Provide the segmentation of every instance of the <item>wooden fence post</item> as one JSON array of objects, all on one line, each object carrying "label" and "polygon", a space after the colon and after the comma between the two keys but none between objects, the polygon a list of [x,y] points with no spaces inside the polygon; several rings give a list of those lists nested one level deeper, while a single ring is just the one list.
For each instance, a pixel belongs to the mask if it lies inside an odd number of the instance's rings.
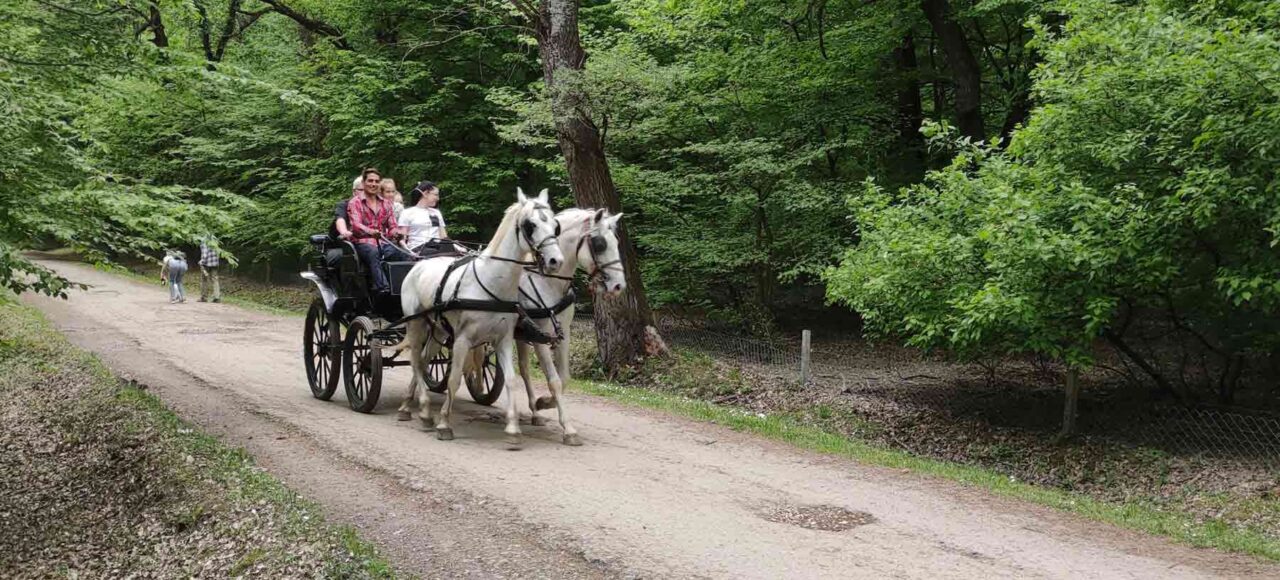
[{"label": "wooden fence post", "polygon": [[810,330],[806,329],[802,331],[801,360],[800,377],[802,384],[808,384],[811,378],[810,359],[811,335]]}]

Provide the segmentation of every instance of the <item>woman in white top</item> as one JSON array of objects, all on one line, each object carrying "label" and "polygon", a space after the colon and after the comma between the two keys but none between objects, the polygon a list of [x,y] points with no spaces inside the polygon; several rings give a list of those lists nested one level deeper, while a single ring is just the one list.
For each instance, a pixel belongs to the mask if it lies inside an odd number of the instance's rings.
[{"label": "woman in white top", "polygon": [[422,247],[430,242],[448,237],[443,215],[436,207],[439,201],[439,191],[437,186],[429,181],[422,181],[415,186],[410,195],[411,199],[417,197],[416,204],[403,210],[397,223],[404,230],[406,237],[406,246],[416,254],[421,254]]}]

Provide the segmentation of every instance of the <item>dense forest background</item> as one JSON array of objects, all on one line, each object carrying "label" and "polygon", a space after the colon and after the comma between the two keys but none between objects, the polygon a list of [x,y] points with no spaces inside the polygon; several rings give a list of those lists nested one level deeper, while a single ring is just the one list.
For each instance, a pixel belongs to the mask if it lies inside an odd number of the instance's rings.
[{"label": "dense forest background", "polygon": [[[1242,0],[781,0],[582,1],[579,17],[586,66],[562,81],[603,139],[652,306],[685,309],[765,333],[807,316],[854,312],[868,332],[962,355],[1033,353],[1085,367],[1104,343],[1132,361],[1160,394],[1234,401],[1242,386],[1280,375],[1280,251],[1280,3]],[[67,244],[102,260],[146,254],[213,232],[241,266],[295,271],[306,250],[306,234],[322,231],[361,167],[376,166],[403,186],[427,178],[440,183],[453,236],[482,240],[517,186],[553,189],[561,207],[573,204],[534,36],[520,2],[489,0],[13,0],[0,8],[0,279],[16,290],[65,291],[65,282],[20,258],[15,248]]]}]

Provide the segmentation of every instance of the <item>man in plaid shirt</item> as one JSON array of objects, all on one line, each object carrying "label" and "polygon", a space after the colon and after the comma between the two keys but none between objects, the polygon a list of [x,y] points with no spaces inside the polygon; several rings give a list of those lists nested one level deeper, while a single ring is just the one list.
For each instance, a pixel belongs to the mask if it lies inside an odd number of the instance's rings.
[{"label": "man in plaid shirt", "polygon": [[200,302],[210,301],[210,285],[212,288],[212,302],[217,303],[221,300],[220,284],[218,272],[220,264],[220,259],[214,247],[216,243],[211,235],[201,239],[200,247],[201,255],[199,262],[201,269],[201,291]]},{"label": "man in plaid shirt", "polygon": [[351,198],[348,207],[348,222],[352,235],[351,239],[362,263],[370,270],[375,294],[385,294],[390,292],[390,285],[381,267],[382,261],[411,259],[393,245],[392,240],[401,234],[396,224],[393,205],[380,196],[381,176],[377,169],[369,168],[362,173],[365,194]]}]

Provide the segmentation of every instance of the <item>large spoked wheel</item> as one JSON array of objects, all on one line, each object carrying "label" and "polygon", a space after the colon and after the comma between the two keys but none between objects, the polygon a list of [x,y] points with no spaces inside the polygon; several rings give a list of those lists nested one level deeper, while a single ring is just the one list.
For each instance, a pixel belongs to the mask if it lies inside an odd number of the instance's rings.
[{"label": "large spoked wheel", "polygon": [[491,405],[498,400],[504,386],[505,377],[497,362],[496,352],[490,344],[473,349],[470,356],[471,368],[465,376],[467,387],[474,401],[482,405]]},{"label": "large spoked wheel", "polygon": [[446,381],[450,364],[451,356],[449,347],[441,346],[435,357],[427,364],[424,374],[424,378],[428,389],[432,392],[439,393],[443,393],[446,388]]},{"label": "large spoked wheel", "polygon": [[315,398],[326,401],[330,400],[336,389],[339,376],[340,344],[341,331],[337,320],[328,316],[322,298],[315,298],[306,315],[304,333],[304,362],[306,374],[310,389]]},{"label": "large spoked wheel", "polygon": [[380,393],[382,374],[382,354],[380,346],[371,336],[377,328],[370,318],[362,316],[356,318],[349,327],[342,351],[344,381],[347,398],[350,406],[353,410],[363,413],[370,413],[377,404]]}]

